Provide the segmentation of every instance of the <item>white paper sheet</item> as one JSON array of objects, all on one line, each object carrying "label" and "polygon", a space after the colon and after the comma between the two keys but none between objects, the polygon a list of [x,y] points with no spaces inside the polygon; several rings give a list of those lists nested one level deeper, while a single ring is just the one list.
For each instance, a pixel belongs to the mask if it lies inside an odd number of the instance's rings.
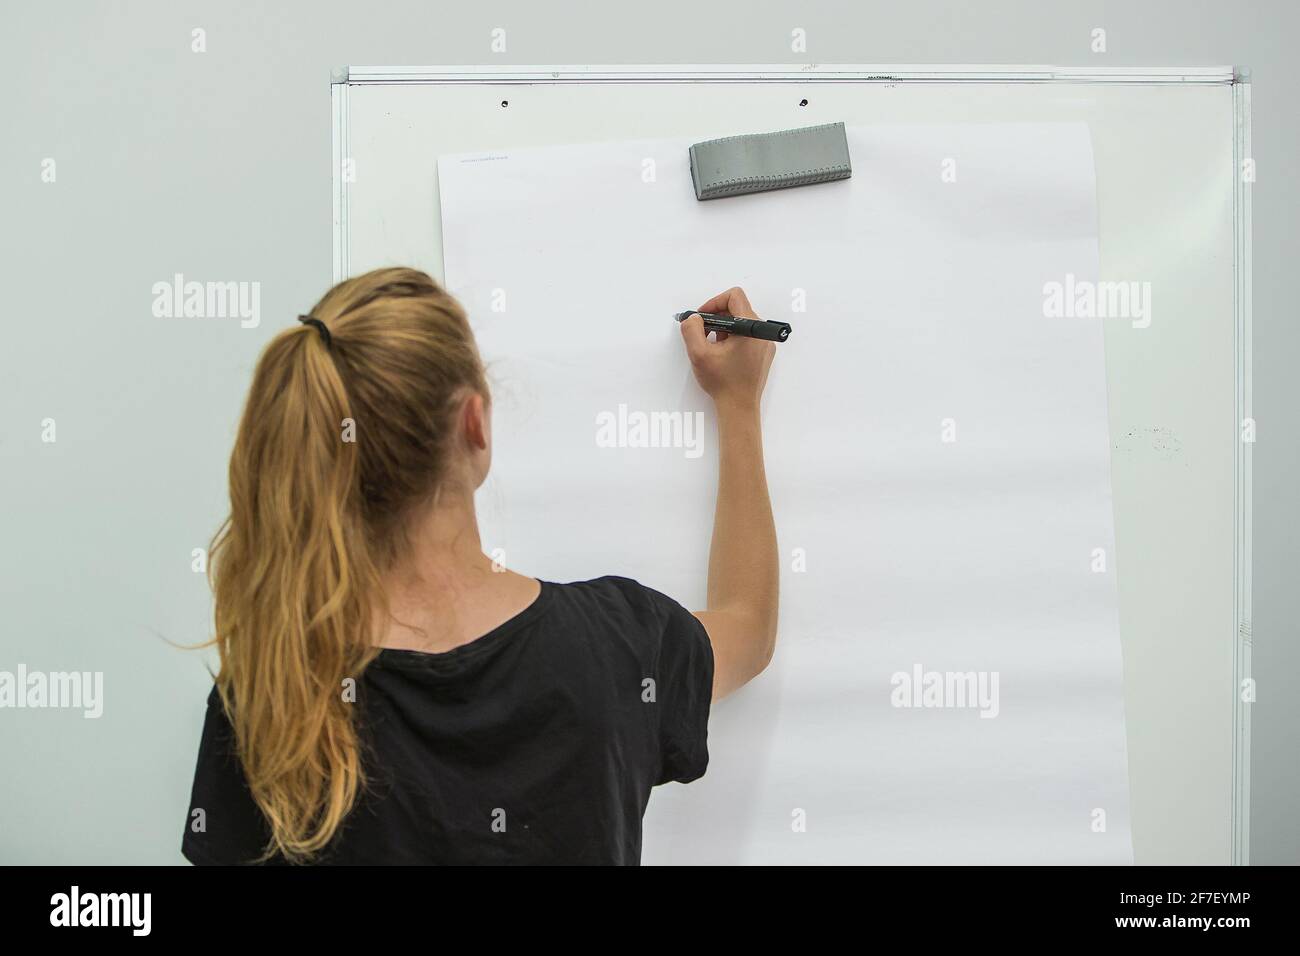
[{"label": "white paper sheet", "polygon": [[[562,582],[616,572],[637,578],[696,608],[703,607],[716,471],[715,425],[709,400],[694,382],[672,316],[735,284],[745,288],[759,315],[794,325],[772,368],[762,415],[782,563],[780,646],[769,672],[713,709],[708,775],[692,785],[658,788],[646,818],[645,863],[1131,863],[1102,330],[1097,320],[1044,317],[1044,283],[1097,279],[1097,215],[1090,139],[1084,124],[1035,124],[850,127],[851,180],[700,203],[693,198],[684,138],[445,156],[438,163],[447,285],[468,307],[494,386],[495,464],[479,499],[484,544],[519,571]],[[986,706],[900,707],[901,677],[973,673],[997,694],[996,717]],[[601,447],[600,437],[636,442],[635,413],[679,413],[703,433],[680,432],[677,447]]]}]

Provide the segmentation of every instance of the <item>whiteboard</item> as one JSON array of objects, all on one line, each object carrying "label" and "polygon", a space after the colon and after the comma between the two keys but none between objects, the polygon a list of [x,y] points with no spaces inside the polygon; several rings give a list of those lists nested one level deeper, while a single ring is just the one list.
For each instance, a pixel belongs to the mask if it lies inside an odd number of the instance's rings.
[{"label": "whiteboard", "polygon": [[1050,68],[736,67],[356,69],[339,72],[333,84],[335,279],[382,265],[407,263],[441,277],[442,258],[435,162],[440,154],[502,148],[670,136],[698,138],[840,121],[859,123],[1082,121],[1089,125],[1096,163],[1102,279],[1150,281],[1153,319],[1146,329],[1110,321],[1104,327],[1134,858],[1140,864],[1245,862],[1249,724],[1235,689],[1249,671],[1249,444],[1240,440],[1239,424],[1249,413],[1249,192],[1236,172],[1249,152],[1249,83],[1229,69],[1069,72]]}]

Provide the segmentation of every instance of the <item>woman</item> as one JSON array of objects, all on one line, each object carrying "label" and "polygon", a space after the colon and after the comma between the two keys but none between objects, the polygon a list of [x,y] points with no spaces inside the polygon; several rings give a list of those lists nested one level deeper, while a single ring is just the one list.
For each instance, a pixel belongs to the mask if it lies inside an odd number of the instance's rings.
[{"label": "woman", "polygon": [[[653,785],[695,780],[706,771],[709,702],[743,685],[767,665],[775,644],[778,578],[775,535],[763,468],[759,404],[774,344],[735,336],[709,340],[697,315],[680,325],[695,376],[716,404],[720,447],[719,489],[744,488],[745,494],[718,494],[709,570],[707,609],[693,615],[667,596],[621,576],[559,585],[504,570],[481,551],[473,499],[491,459],[490,398],[480,358],[463,308],[425,273],[390,267],[343,282],[268,345],[258,363],[230,463],[231,513],[212,545],[215,633],[221,663],[203,729],[183,852],[194,863],[639,863],[642,818]],[[742,290],[731,288],[699,308],[754,316]]]}]

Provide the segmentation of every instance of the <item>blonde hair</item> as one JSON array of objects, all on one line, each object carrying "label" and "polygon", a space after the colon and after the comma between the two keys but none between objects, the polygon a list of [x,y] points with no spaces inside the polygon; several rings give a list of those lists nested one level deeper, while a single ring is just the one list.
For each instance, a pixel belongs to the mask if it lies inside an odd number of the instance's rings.
[{"label": "blonde hair", "polygon": [[389,267],[342,282],[329,291],[309,313],[328,333],[307,322],[284,329],[268,344],[259,359],[229,464],[230,513],[212,541],[210,563],[220,664],[216,685],[234,730],[237,750],[253,798],[267,819],[272,837],[265,853],[304,862],[329,843],[365,786],[354,705],[344,701],[344,680],[358,679],[377,653],[373,627],[387,609],[380,574],[401,552],[403,519],[415,505],[429,500],[447,475],[454,414],[468,388],[488,397],[484,371],[465,312],[458,302],[422,271]]}]

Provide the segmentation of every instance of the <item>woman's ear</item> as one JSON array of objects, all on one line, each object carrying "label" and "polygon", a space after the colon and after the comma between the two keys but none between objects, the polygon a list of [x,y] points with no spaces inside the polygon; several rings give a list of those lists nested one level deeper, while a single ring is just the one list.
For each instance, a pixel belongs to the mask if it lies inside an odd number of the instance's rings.
[{"label": "woman's ear", "polygon": [[476,451],[485,451],[489,448],[490,428],[488,421],[487,408],[482,395],[476,391],[471,391],[465,400],[462,413],[464,431],[471,448]]}]

